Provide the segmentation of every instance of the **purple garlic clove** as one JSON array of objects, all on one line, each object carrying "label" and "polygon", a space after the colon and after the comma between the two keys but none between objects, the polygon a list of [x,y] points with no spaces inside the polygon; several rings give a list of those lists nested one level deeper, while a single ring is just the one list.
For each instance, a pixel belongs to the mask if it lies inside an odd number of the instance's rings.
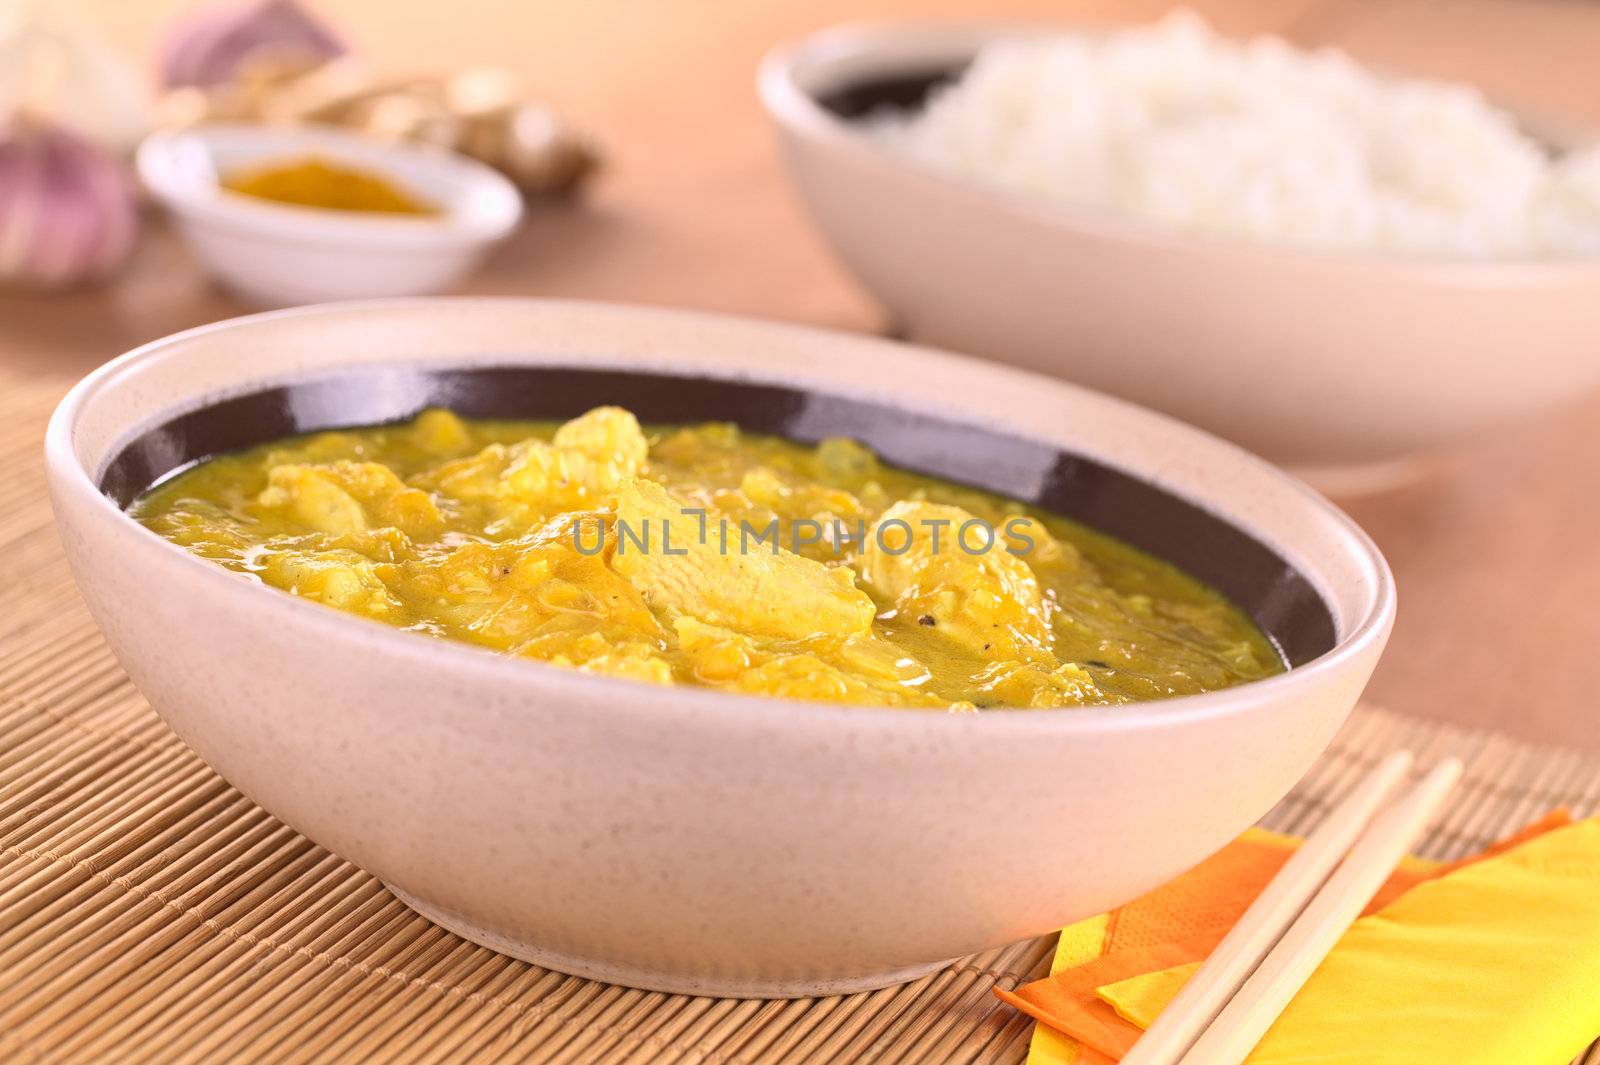
[{"label": "purple garlic clove", "polygon": [[191,13],[172,28],[160,49],[159,72],[161,83],[166,90],[189,86],[210,87],[239,80],[254,65],[296,69],[310,68],[349,51],[343,40],[296,0],[228,0]]},{"label": "purple garlic clove", "polygon": [[105,277],[126,260],[138,232],[138,218],[132,183],[122,163],[71,131],[17,118],[0,130],[0,286],[34,289],[64,288]]}]

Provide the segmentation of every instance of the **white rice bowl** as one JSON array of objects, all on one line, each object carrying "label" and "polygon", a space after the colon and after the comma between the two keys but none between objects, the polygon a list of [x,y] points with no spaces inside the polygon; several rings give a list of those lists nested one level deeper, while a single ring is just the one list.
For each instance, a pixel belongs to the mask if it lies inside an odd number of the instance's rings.
[{"label": "white rice bowl", "polygon": [[1238,43],[1216,36],[1198,17],[1181,11],[1152,26],[1116,32],[1000,41],[986,46],[957,82],[936,92],[915,114],[880,114],[871,121],[872,134],[897,151],[966,178],[1063,204],[1098,209],[1191,232],[1326,249],[1374,251],[1405,256],[1498,259],[1600,257],[1600,148],[1553,155],[1475,89],[1464,85],[1378,76],[1338,51],[1305,52],[1273,37]]}]

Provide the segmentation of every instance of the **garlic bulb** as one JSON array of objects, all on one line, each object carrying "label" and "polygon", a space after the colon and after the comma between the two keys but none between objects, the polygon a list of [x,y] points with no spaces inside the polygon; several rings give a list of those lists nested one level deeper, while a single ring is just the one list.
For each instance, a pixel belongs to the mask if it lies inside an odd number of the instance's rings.
[{"label": "garlic bulb", "polygon": [[69,0],[0,0],[0,117],[24,113],[48,116],[116,152],[129,152],[146,131],[149,96],[142,79],[130,61],[100,36]]},{"label": "garlic bulb", "polygon": [[171,30],[161,49],[158,67],[164,88],[216,86],[282,70],[308,69],[347,52],[345,42],[295,0],[228,0],[188,16]]},{"label": "garlic bulb", "polygon": [[138,225],[133,186],[122,164],[86,139],[66,129],[18,117],[0,129],[0,285],[33,288],[58,288],[105,277],[125,260],[134,243]]}]

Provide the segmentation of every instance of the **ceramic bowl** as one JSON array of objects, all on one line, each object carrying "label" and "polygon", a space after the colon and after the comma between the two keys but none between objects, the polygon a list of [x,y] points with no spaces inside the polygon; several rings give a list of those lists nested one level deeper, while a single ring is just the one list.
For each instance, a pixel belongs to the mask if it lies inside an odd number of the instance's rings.
[{"label": "ceramic bowl", "polygon": [[[297,830],[375,874],[418,911],[477,942],[564,972],[658,990],[740,996],[811,996],[874,987],[914,977],[955,957],[1045,932],[1128,900],[1195,864],[1270,809],[1322,751],[1361,692],[1389,632],[1395,600],[1387,566],[1367,537],[1324,498],[1234,446],[1132,405],[1033,375],[878,339],[692,313],[577,303],[500,300],[415,300],[311,308],[220,323],[149,344],[90,375],[63,401],[48,430],[47,465],[59,529],[84,596],[128,674],[171,727],[226,779]],[[892,462],[1044,503],[1166,556],[1228,592],[1276,638],[1294,668],[1238,689],[1119,708],[948,714],[779,701],[597,677],[389,628],[238,577],[153,535],[122,508],[151,482],[203,456],[300,431],[402,419],[433,403],[484,416],[569,417],[600,403],[624,403],[649,422],[723,419],[808,441],[843,433],[866,441]]]},{"label": "ceramic bowl", "polygon": [[1273,460],[1322,475],[1360,466],[1373,476],[1417,453],[1575,399],[1600,384],[1600,261],[1465,262],[1317,252],[1201,237],[977,185],[886,149],[864,132],[859,119],[879,108],[912,108],[962,70],[984,43],[1002,37],[1063,31],[1070,27],[844,26],[771,53],[760,70],[760,92],[779,132],[794,186],[842,260],[913,338],[1041,371],[1146,404],[1223,435]]},{"label": "ceramic bowl", "polygon": [[[522,212],[522,197],[506,178],[481,163],[436,147],[393,142],[329,129],[218,124],[153,134],[140,146],[136,161],[142,183],[172,214],[196,256],[213,276],[251,305],[273,307],[357,298],[433,294],[455,285],[481,262],[490,249],[516,227]],[[274,202],[224,189],[218,177],[237,169],[308,158],[315,157],[389,176],[440,210],[437,215],[411,216],[313,208]]]}]

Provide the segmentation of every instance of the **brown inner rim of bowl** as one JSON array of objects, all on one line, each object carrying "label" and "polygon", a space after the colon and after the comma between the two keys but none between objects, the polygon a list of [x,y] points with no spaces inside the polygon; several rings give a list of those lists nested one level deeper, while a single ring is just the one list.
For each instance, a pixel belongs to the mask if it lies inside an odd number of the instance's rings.
[{"label": "brown inner rim of bowl", "polygon": [[624,405],[647,423],[730,421],[744,429],[812,443],[832,435],[865,442],[889,463],[1030,503],[1087,524],[1176,564],[1231,597],[1274,639],[1290,665],[1301,665],[1330,650],[1337,640],[1331,612],[1306,578],[1262,542],[1184,499],[1092,459],[1023,438],[868,401],[757,383],[637,372],[544,366],[490,366],[439,370],[378,366],[317,378],[221,400],[172,419],[139,435],[109,461],[98,478],[99,489],[122,508],[163,479],[205,458],[300,433],[404,421],[428,406],[443,406],[464,415],[491,418],[562,419],[604,404]]},{"label": "brown inner rim of bowl", "polygon": [[881,110],[912,110],[920,107],[934,89],[953,82],[964,72],[968,64],[958,63],[911,72],[860,78],[846,85],[815,94],[816,103],[836,116],[847,120],[861,118]]}]

